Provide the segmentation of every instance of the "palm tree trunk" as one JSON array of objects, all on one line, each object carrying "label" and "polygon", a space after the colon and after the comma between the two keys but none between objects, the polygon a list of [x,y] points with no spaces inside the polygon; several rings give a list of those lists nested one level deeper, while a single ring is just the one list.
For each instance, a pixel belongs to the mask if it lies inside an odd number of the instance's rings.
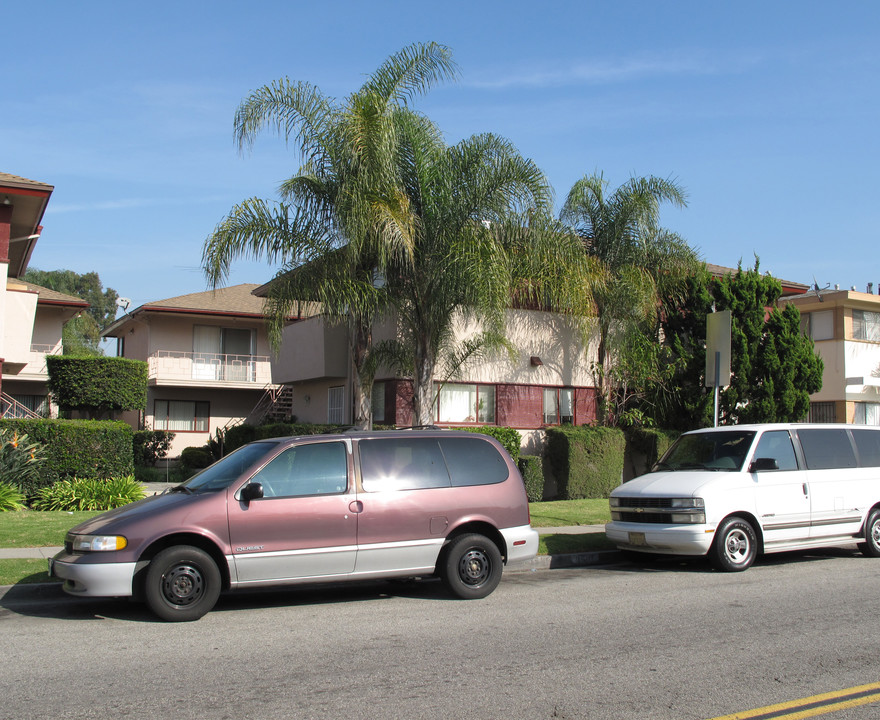
[{"label": "palm tree trunk", "polygon": [[434,361],[426,341],[420,340],[415,355],[415,368],[413,380],[413,425],[430,425],[434,424],[433,391],[433,379]]}]

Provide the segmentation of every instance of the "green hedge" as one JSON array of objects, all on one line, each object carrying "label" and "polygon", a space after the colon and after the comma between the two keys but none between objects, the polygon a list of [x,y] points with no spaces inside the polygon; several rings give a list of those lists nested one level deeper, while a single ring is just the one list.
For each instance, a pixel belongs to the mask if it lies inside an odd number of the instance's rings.
[{"label": "green hedge", "polygon": [[608,496],[611,490],[620,484],[623,467],[626,440],[622,430],[616,428],[598,427],[562,427],[548,428],[545,453],[552,466],[560,499],[603,498]]},{"label": "green hedge", "polygon": [[518,462],[519,470],[522,475],[526,490],[529,502],[538,502],[543,500],[545,480],[543,470],[543,459],[539,456],[533,456],[521,455]]},{"label": "green hedge", "polygon": [[146,409],[147,395],[148,367],[146,362],[118,357],[74,357],[49,355],[46,359],[49,376],[48,387],[59,408],[100,412],[127,410],[142,410]]},{"label": "green hedge", "polygon": [[133,475],[133,434],[131,428],[123,422],[112,421],[7,419],[0,421],[0,427],[14,429],[27,434],[30,441],[38,443],[43,447],[45,458],[39,469],[39,486],[46,486],[66,478],[95,478],[102,479]]}]

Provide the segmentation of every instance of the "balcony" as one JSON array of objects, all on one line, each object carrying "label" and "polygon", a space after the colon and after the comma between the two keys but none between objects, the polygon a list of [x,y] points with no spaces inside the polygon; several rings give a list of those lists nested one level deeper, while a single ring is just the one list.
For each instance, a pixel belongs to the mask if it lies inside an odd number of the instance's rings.
[{"label": "balcony", "polygon": [[152,385],[176,385],[200,387],[209,386],[244,387],[265,386],[271,382],[270,358],[265,356],[183,352],[175,351],[158,351],[148,357],[149,380]]}]

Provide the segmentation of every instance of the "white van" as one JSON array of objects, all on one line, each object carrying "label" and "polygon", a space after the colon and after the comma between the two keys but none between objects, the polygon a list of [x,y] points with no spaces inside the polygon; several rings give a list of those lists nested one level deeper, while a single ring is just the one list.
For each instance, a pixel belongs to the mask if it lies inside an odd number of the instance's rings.
[{"label": "white van", "polygon": [[880,427],[833,424],[769,424],[722,427],[683,433],[651,471],[616,488],[610,496],[611,521],[606,526],[606,536],[621,549],[650,553],[682,555],[708,555],[716,569],[741,572],[752,564],[757,554],[856,542],[864,554],[880,558]]}]

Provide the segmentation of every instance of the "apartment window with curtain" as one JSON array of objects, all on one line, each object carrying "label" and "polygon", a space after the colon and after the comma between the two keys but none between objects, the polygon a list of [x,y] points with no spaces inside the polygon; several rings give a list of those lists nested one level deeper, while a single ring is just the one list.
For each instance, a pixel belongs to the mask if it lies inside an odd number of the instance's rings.
[{"label": "apartment window with curtain", "polygon": [[197,401],[161,400],[156,400],[154,404],[154,416],[153,429],[180,432],[208,432],[210,423],[210,403]]},{"label": "apartment window with curtain", "polygon": [[255,365],[251,359],[255,352],[255,330],[245,328],[228,328],[216,326],[193,325],[193,379],[241,381],[254,381]]},{"label": "apartment window with curtain", "polygon": [[826,340],[833,339],[834,335],[834,330],[833,311],[829,310],[827,311],[820,311],[803,314],[801,317],[801,330],[814,340]]},{"label": "apartment window with curtain", "polygon": [[328,389],[328,424],[342,424],[344,421],[344,386],[336,386]]},{"label": "apartment window with curtain", "polygon": [[853,328],[853,339],[873,341],[880,342],[880,313],[860,310],[852,310]]},{"label": "apartment window with curtain", "polygon": [[573,401],[573,388],[545,388],[543,394],[543,422],[547,425],[574,424]]},{"label": "apartment window with curtain", "polygon": [[864,402],[856,402],[855,406],[854,423],[862,425],[880,425],[880,403]]},{"label": "apartment window with curtain", "polygon": [[836,416],[835,402],[812,402],[810,406],[808,422],[813,423],[837,423]]},{"label": "apartment window with curtain", "polygon": [[494,385],[465,384],[446,383],[441,385],[437,394],[436,417],[438,422],[445,423],[471,423],[494,424],[496,413],[496,393]]},{"label": "apartment window with curtain", "polygon": [[383,423],[385,420],[385,394],[386,386],[385,382],[376,382],[373,384],[371,401],[372,409],[372,418],[374,423]]}]

